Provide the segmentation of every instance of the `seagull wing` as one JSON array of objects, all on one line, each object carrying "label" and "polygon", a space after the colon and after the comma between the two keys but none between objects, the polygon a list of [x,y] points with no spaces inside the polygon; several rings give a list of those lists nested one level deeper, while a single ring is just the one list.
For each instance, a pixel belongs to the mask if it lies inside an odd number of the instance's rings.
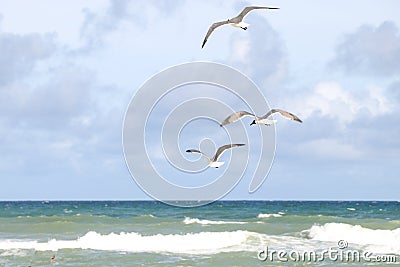
[{"label": "seagull wing", "polygon": [[240,14],[236,17],[231,20],[235,20],[242,21],[245,16],[251,11],[257,9],[280,9],[277,7],[268,7],[252,6],[247,6],[249,7],[245,7]]},{"label": "seagull wing", "polygon": [[202,152],[198,150],[194,149],[189,149],[185,151],[188,153],[196,153],[200,154],[205,157],[209,160],[211,160],[209,157]]},{"label": "seagull wing", "polygon": [[203,48],[209,37],[214,30],[218,27],[229,23],[229,22],[227,19],[226,21],[222,21],[213,23],[208,30],[207,34],[206,35],[202,44],[202,48]]},{"label": "seagull wing", "polygon": [[226,145],[219,147],[214,157],[213,156],[213,161],[217,161],[218,159],[224,151],[231,148],[240,146],[244,146],[246,144],[229,144],[227,145]]},{"label": "seagull wing", "polygon": [[297,121],[301,123],[302,123],[302,120],[295,115],[289,112],[279,109],[271,109],[268,113],[261,117],[261,119],[265,119],[272,115],[272,114],[276,113],[280,113],[282,116],[287,118],[291,120]]},{"label": "seagull wing", "polygon": [[246,116],[250,116],[255,117],[255,115],[250,113],[246,111],[240,111],[236,112],[227,117],[220,125],[221,126],[223,126],[230,123],[235,122]]}]

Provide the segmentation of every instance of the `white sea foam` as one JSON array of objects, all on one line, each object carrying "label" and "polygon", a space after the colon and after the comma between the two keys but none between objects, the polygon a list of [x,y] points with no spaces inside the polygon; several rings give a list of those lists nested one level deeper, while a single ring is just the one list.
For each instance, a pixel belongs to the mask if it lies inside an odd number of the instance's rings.
[{"label": "white sea foam", "polygon": [[137,217],[144,217],[155,218],[157,217],[151,214],[143,214],[145,215],[141,215]]},{"label": "white sea foam", "polygon": [[[62,249],[87,249],[108,251],[131,252],[168,253],[203,255],[225,252],[250,251],[255,252],[261,247],[267,245],[271,248],[288,250],[295,249],[305,250],[321,249],[321,242],[330,242],[326,245],[326,249],[341,240],[347,241],[350,249],[360,249],[374,253],[391,254],[391,253],[400,255],[400,228],[392,230],[375,230],[356,225],[340,223],[329,223],[322,225],[315,225],[304,231],[309,239],[296,236],[268,235],[261,233],[240,230],[236,231],[207,232],[178,234],[165,234],[145,235],[135,232],[102,234],[92,231],[78,238],[70,240],[61,240],[53,239],[46,242],[35,240],[14,239],[0,240],[0,250],[11,251],[12,254],[21,249],[32,249],[40,251],[56,251]],[[195,221],[200,219],[185,218],[189,220]]]},{"label": "white sea foam", "polygon": [[142,214],[144,215],[139,215],[133,218],[140,218],[138,219],[143,218],[157,218],[157,217],[151,214]]},{"label": "white sea foam", "polygon": [[184,221],[182,221],[186,224],[193,224],[195,223],[205,225],[211,225],[228,224],[246,224],[246,222],[234,221],[220,221],[204,220],[196,218],[185,217]]},{"label": "white sea foam", "polygon": [[353,208],[349,207],[351,208],[347,208],[347,210],[351,211],[355,211],[357,209]]},{"label": "white sea foam", "polygon": [[27,249],[34,249],[40,251],[56,251],[62,249],[86,249],[127,252],[150,252],[169,253],[212,254],[223,252],[242,251],[255,251],[255,246],[254,242],[258,243],[264,235],[257,233],[246,231],[220,232],[208,232],[164,235],[160,234],[147,236],[134,232],[127,233],[123,232],[119,233],[102,234],[91,231],[75,240],[59,240],[53,239],[46,242],[40,242],[33,240],[26,241],[22,240],[0,240],[0,250]]},{"label": "white sea foam", "polygon": [[1,253],[0,252],[0,257],[13,256],[24,257],[30,254],[28,253],[30,252],[25,251],[27,250],[15,249],[9,249],[11,250],[7,250]]},{"label": "white sea foam", "polygon": [[327,223],[323,225],[313,225],[310,229],[305,231],[312,240],[339,242],[337,241],[342,240],[348,241],[349,247],[353,244],[359,245],[373,253],[391,253],[400,254],[400,228],[391,230],[371,229],[363,227],[359,225],[353,225],[342,223]]},{"label": "white sea foam", "polygon": [[276,214],[261,213],[257,215],[259,216],[256,217],[260,218],[264,218],[277,217],[282,217],[284,213],[282,212],[280,212]]}]

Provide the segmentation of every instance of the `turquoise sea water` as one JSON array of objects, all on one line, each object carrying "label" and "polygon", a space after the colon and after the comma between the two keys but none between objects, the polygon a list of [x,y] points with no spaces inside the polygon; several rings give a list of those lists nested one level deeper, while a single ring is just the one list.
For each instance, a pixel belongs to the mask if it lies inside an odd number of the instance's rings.
[{"label": "turquoise sea water", "polygon": [[400,264],[400,202],[348,202],[290,201],[218,201],[205,206],[193,208],[178,208],[154,201],[72,201],[28,202],[0,202],[0,266],[202,266],[388,266],[396,266]]}]

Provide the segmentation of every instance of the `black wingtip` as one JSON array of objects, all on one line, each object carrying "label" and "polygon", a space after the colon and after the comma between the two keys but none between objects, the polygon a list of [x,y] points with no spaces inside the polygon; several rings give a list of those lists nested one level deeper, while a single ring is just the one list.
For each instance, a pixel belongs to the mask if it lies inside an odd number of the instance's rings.
[{"label": "black wingtip", "polygon": [[190,150],[186,150],[187,154],[188,153],[192,152]]}]

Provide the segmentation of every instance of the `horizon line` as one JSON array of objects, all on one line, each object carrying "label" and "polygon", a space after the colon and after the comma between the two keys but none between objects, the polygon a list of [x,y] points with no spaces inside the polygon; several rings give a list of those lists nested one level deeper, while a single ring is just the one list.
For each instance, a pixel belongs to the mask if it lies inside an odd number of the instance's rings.
[{"label": "horizon line", "polygon": [[[358,202],[400,202],[400,199],[396,200],[397,199],[222,199],[213,201],[209,203],[218,202],[233,202],[246,201],[250,202],[255,201],[271,202],[275,201],[300,202]],[[0,202],[53,202],[106,202],[104,201],[113,202],[155,202],[166,203],[160,200],[152,199],[0,199]],[[167,200],[170,202],[202,202],[207,200]]]}]

